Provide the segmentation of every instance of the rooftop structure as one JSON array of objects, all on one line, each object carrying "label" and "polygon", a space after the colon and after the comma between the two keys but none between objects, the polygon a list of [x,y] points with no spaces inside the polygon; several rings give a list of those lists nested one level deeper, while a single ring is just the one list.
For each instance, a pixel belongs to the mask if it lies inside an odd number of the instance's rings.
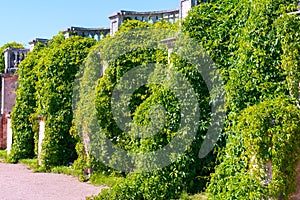
[{"label": "rooftop structure", "polygon": [[71,27],[63,31],[66,38],[70,37],[72,35],[76,35],[93,38],[97,40],[101,40],[104,37],[109,33],[110,35],[114,35],[116,31],[118,31],[122,23],[126,20],[136,20],[143,21],[151,23],[154,23],[158,21],[163,20],[173,23],[183,19],[187,16],[188,12],[193,6],[197,5],[197,0],[179,0],[179,8],[167,10],[155,11],[149,11],[145,12],[133,11],[121,10],[116,12],[109,16],[110,22],[110,28],[97,28]]},{"label": "rooftop structure", "polygon": [[111,32],[109,28],[90,28],[78,27],[74,27],[72,26],[63,31],[65,38],[68,38],[73,35],[77,35],[79,36],[93,38],[98,41],[102,39]]},{"label": "rooftop structure", "polygon": [[137,20],[152,23],[163,20],[168,22],[173,23],[177,22],[179,19],[179,13],[180,13],[179,9],[173,9],[171,10],[155,11],[143,12],[131,11],[121,10],[109,16],[110,22],[110,35],[114,35],[119,29],[119,28],[124,21],[129,20]]},{"label": "rooftop structure", "polygon": [[48,39],[36,38],[34,39],[33,40],[29,42],[30,47],[30,51],[32,51],[34,47],[37,43],[41,43],[44,44],[48,43],[49,40]]},{"label": "rooftop structure", "polygon": [[16,70],[18,66],[19,63],[26,58],[26,54],[30,51],[29,49],[19,48],[8,48],[4,50],[5,64],[5,69],[4,73],[9,74],[13,74]]}]

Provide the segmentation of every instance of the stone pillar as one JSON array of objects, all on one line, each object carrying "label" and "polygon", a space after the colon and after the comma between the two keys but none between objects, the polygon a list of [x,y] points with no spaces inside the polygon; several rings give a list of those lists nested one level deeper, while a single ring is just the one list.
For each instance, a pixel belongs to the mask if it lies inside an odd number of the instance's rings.
[{"label": "stone pillar", "polygon": [[38,145],[38,164],[41,165],[42,163],[41,153],[42,151],[42,143],[45,136],[44,134],[45,130],[45,124],[44,120],[42,116],[40,116],[39,119],[39,130]]},{"label": "stone pillar", "polygon": [[18,61],[16,60],[18,60],[17,56],[17,52],[13,52],[14,54],[14,60]]},{"label": "stone pillar", "polygon": [[170,63],[170,57],[173,50],[176,39],[177,38],[169,38],[161,41],[162,43],[167,45],[168,49],[168,63]]},{"label": "stone pillar", "polygon": [[4,53],[5,61],[5,70],[8,68],[10,68],[10,59],[11,61],[10,57],[10,53],[8,49],[6,49]]},{"label": "stone pillar", "polygon": [[99,41],[103,38],[101,38],[101,33],[98,33],[97,36],[97,41]]},{"label": "stone pillar", "polygon": [[[267,185],[268,185],[271,183],[273,174],[273,165],[271,161],[268,161],[264,166],[260,166],[256,164],[256,158],[257,157],[253,156],[250,161],[251,163],[250,175],[252,176],[254,169],[257,173],[262,167],[265,171],[266,169],[266,175],[264,179],[262,180],[262,184]],[[292,200],[299,200],[300,198],[300,161],[296,169],[297,178],[296,176],[296,189],[295,193],[291,195],[289,199]],[[282,195],[278,193],[279,197],[278,199],[282,199]],[[267,198],[270,199],[272,198]]]},{"label": "stone pillar", "polygon": [[272,182],[273,171],[272,173],[273,166],[271,161],[269,161],[264,167],[266,171],[266,176],[264,180],[263,179],[263,184],[267,185],[270,184],[271,180]]},{"label": "stone pillar", "polygon": [[115,21],[111,21],[111,36],[113,36],[118,30],[119,29],[118,24],[118,20],[113,20]]},{"label": "stone pillar", "polygon": [[90,143],[90,138],[88,133],[83,130],[82,133],[84,149],[85,149],[85,154],[88,155],[89,155]]},{"label": "stone pillar", "polygon": [[122,24],[124,17],[123,19],[123,14],[120,10],[120,12],[118,12],[110,16],[109,15],[110,23],[110,35],[112,36],[118,31],[121,24]]},{"label": "stone pillar", "polygon": [[6,117],[6,123],[7,121],[6,125],[7,141],[7,154],[10,154],[12,146],[13,141],[13,137],[11,125],[11,119],[9,114],[7,114]]},{"label": "stone pillar", "polygon": [[179,9],[180,14],[179,18],[180,16],[180,20],[183,20],[188,14],[189,10],[196,5],[197,5],[197,0],[180,0],[180,5]]},{"label": "stone pillar", "polygon": [[107,61],[106,61],[101,58],[100,52],[97,53],[97,54],[99,57],[101,65],[101,75],[99,76],[103,77],[105,75],[105,71],[108,67],[108,65]]},{"label": "stone pillar", "polygon": [[[29,51],[33,51],[33,50],[37,43],[39,43],[39,42],[43,44],[47,44],[48,40],[49,39],[36,38],[34,39],[33,40],[29,42],[30,47]],[[69,33],[68,31],[67,33],[65,33],[65,39],[66,38],[70,37],[68,36],[70,35],[66,35],[66,34],[70,34]],[[26,57],[26,53],[24,53],[24,60]]]}]

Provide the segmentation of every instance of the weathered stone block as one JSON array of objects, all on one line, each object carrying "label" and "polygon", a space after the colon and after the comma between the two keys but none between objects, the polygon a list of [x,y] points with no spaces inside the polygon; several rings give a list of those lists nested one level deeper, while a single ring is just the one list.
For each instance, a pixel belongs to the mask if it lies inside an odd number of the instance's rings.
[{"label": "weathered stone block", "polygon": [[11,121],[10,115],[8,115],[10,114],[6,115],[6,123],[7,121],[6,125],[7,141],[7,146],[6,151],[7,149],[7,154],[10,154],[12,148],[13,138],[12,132]]},{"label": "weathered stone block", "polygon": [[15,92],[16,88],[16,82],[18,78],[17,76],[9,74],[2,74],[2,105],[1,112],[2,114],[6,114],[11,112],[13,107],[15,104],[15,100],[16,96]]}]

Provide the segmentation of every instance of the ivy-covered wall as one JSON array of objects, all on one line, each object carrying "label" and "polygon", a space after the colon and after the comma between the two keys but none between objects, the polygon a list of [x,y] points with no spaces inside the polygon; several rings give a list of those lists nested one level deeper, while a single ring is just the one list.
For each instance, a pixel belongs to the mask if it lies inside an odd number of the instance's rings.
[{"label": "ivy-covered wall", "polygon": [[63,35],[59,34],[52,39],[47,46],[38,45],[28,56],[26,60],[20,65],[18,73],[19,77],[19,84],[17,94],[16,105],[12,113],[14,141],[11,156],[11,161],[15,162],[19,159],[32,157],[36,154],[37,150],[36,146],[37,142],[37,126],[38,116],[43,116],[45,121],[45,136],[42,146],[42,155],[43,165],[47,170],[52,166],[63,165],[74,161],[77,157],[75,149],[76,139],[69,133],[73,117],[72,108],[72,101],[73,85],[76,73],[81,66],[90,49],[96,42],[92,39],[84,38],[76,36],[65,39]]},{"label": "ivy-covered wall", "polygon": [[[197,131],[195,138],[188,150],[175,162],[162,168],[159,168],[151,172],[144,172],[139,174],[131,173],[125,173],[126,181],[122,184],[100,195],[97,199],[170,199],[179,198],[182,192],[186,191],[191,193],[195,193],[203,190],[209,179],[209,174],[214,170],[216,154],[211,152],[208,157],[202,159],[198,157],[198,154],[209,124],[210,117],[209,96],[208,90],[201,76],[194,67],[183,59],[174,55],[171,56],[171,65],[167,65],[167,49],[147,48],[143,48],[143,45],[147,47],[147,44],[158,43],[167,36],[161,33],[171,32],[177,29],[165,23],[152,25],[136,21],[131,21],[123,25],[120,30],[115,36],[103,41],[99,45],[100,54],[102,58],[107,61],[108,65],[105,76],[99,80],[96,89],[96,105],[98,122],[101,128],[98,137],[106,137],[116,146],[126,150],[128,152],[138,152],[142,153],[155,151],[166,145],[172,141],[176,135],[180,127],[180,122],[182,118],[180,104],[178,99],[168,87],[176,82],[173,76],[169,81],[167,77],[163,78],[163,74],[167,74],[174,70],[182,74],[197,94],[197,100],[201,108],[201,116],[199,121],[201,129]],[[149,117],[151,108],[156,105],[162,105],[166,111],[166,115],[157,118],[166,118],[162,129],[153,137],[145,138],[132,137],[129,135],[135,135],[140,133],[138,129],[133,128],[126,132],[120,128],[113,117],[111,101],[113,90],[121,78],[129,71],[139,66],[143,68],[150,64],[154,64],[154,70],[150,73],[148,78],[150,82],[159,82],[163,79],[162,84],[148,84],[136,90],[131,98],[129,106],[132,124],[137,124],[142,127],[151,124]],[[107,159],[108,155],[106,149],[96,154],[99,158],[105,160],[109,166],[121,166],[125,169],[129,169],[135,172],[139,171],[141,166],[130,163],[124,163],[120,162],[119,154],[115,154]],[[150,29],[156,30],[157,35],[152,34],[150,40],[147,40]],[[133,40],[140,41],[131,46],[127,35]],[[103,144],[101,139],[96,147],[100,148]],[[131,30],[140,28],[136,35]],[[118,54],[118,50],[122,50],[126,54]],[[83,112],[85,107],[83,106],[78,112]],[[110,52],[115,52],[116,56],[111,56]],[[122,105],[119,109],[123,109],[127,105]],[[133,79],[130,81],[134,82],[137,80]],[[132,51],[125,51],[129,49]],[[131,168],[133,164],[135,167]]]},{"label": "ivy-covered wall", "polygon": [[32,52],[28,53],[27,58],[19,65],[18,74],[18,87],[16,93],[16,102],[11,114],[12,121],[13,141],[12,149],[9,158],[11,162],[16,162],[20,159],[29,158],[33,158],[37,153],[38,129],[38,124],[36,112],[36,100],[35,95],[36,89],[35,89],[37,78],[35,70],[43,54],[42,54],[45,48],[41,45],[37,45]]},{"label": "ivy-covered wall", "polygon": [[[74,80],[83,63],[89,68],[91,63],[106,61],[108,66],[104,78],[90,80],[90,73],[80,73],[83,86],[96,85],[80,94],[76,115],[82,118],[80,125],[98,122],[100,128],[94,136],[105,137],[118,147],[136,153],[154,151],[169,143],[175,137],[181,117],[179,101],[167,86],[174,83],[167,76],[161,84],[148,84],[135,91],[129,105],[131,123],[127,126],[138,124],[142,126],[151,124],[149,109],[154,105],[162,105],[166,111],[167,120],[158,135],[146,138],[136,138],[130,136],[118,126],[113,116],[111,101],[113,89],[124,74],[137,66],[145,66],[150,63],[154,64],[154,70],[148,78],[154,82],[161,79],[161,74],[174,70],[181,73],[197,93],[197,100],[202,110],[199,119],[200,127],[190,147],[178,160],[169,165],[151,172],[135,173],[122,172],[126,179],[123,183],[99,195],[96,199],[177,199],[183,192],[194,193],[205,191],[210,199],[288,199],[295,189],[295,170],[299,161],[300,113],[297,106],[299,94],[298,83],[300,79],[300,57],[299,16],[286,14],[296,10],[297,0],[214,0],[199,4],[191,10],[188,17],[179,26],[162,22],[153,25],[133,20],[125,23],[114,37],[108,37],[101,41],[91,50],[95,42],[91,39],[76,37],[66,39],[61,35],[54,37],[48,46],[38,46],[20,66],[16,105],[12,113],[14,137],[13,149],[10,157],[14,162],[22,158],[34,157],[36,150],[37,117],[43,114],[46,124],[42,155],[43,164],[48,170],[51,166],[67,164],[79,156],[75,164],[79,168],[89,167],[102,171],[113,171],[109,166],[118,164],[127,169],[139,171],[139,164],[132,169],[131,163],[118,163],[119,155],[106,158],[106,150],[87,155],[82,139],[82,131],[73,120],[72,104]],[[171,55],[171,65],[167,64],[167,49],[143,48],[148,45],[160,43],[166,34],[179,31],[198,42],[207,52],[218,68],[225,82],[227,118],[216,149],[203,159],[199,158],[198,153],[210,122],[210,99],[208,90],[201,74],[195,72],[190,62],[175,55]],[[126,35],[134,28],[152,29],[157,30],[148,40],[147,31],[134,35]],[[85,114],[91,108],[85,104],[85,96],[88,101],[92,100],[97,112],[89,116]],[[272,180],[267,180],[269,172],[267,166],[271,163],[272,169]],[[136,39],[140,43],[131,46],[129,37]],[[139,130],[133,128],[128,132],[135,136]],[[91,68],[97,78],[99,72]],[[100,159],[106,160],[106,165],[101,164]],[[100,139],[98,148],[103,145]],[[103,65],[98,65],[100,72]]]},{"label": "ivy-covered wall", "polygon": [[[282,198],[287,199],[293,193],[295,186],[295,170],[299,161],[297,144],[299,139],[299,110],[296,106],[299,93],[298,87],[299,75],[299,50],[300,46],[298,34],[299,28],[299,16],[286,14],[296,10],[297,1],[271,1],[267,0],[253,1],[244,0],[240,1],[228,0],[224,1],[214,1],[197,6],[191,11],[189,17],[183,22],[183,31],[200,42],[202,46],[210,52],[210,56],[221,70],[226,83],[227,107],[228,119],[222,135],[226,138],[226,147],[218,153],[221,164],[216,167],[216,172],[212,174],[212,179],[206,191],[211,199],[247,199]],[[265,167],[268,162],[272,163],[273,170],[271,183],[263,184],[267,172]]]}]

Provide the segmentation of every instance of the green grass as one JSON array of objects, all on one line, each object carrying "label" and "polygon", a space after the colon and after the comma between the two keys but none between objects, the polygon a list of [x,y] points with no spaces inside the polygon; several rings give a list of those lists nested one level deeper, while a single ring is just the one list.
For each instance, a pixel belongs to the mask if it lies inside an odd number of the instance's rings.
[{"label": "green grass", "polygon": [[90,180],[89,180],[91,184],[98,186],[103,185],[110,187],[114,187],[114,186],[119,184],[123,182],[124,182],[125,179],[126,178],[115,175],[108,175],[100,173],[95,173],[91,175]]},{"label": "green grass", "polygon": [[5,161],[7,157],[7,151],[5,150],[0,150],[0,161],[3,160],[1,161]]},{"label": "green grass", "polygon": [[[124,178],[116,175],[108,175],[101,173],[93,173],[90,178],[89,180],[89,184],[90,183],[97,186],[104,186],[113,187],[118,184],[119,184],[124,181]],[[70,175],[74,177],[78,177],[80,181],[86,181],[88,180],[86,176],[84,176],[81,170],[74,170],[72,166],[66,167],[68,166],[58,166],[60,167],[55,167],[51,169],[51,173],[61,174]]]},{"label": "green grass", "polygon": [[72,168],[74,167],[70,166],[69,167],[67,166],[57,166],[59,167],[55,167],[51,169],[51,173],[60,174],[70,175],[75,177],[79,177],[82,173],[80,170],[76,170]]},{"label": "green grass", "polygon": [[[93,173],[90,178],[89,180],[89,184],[90,183],[97,186],[104,186],[113,187],[118,184],[119,184],[124,181],[124,178],[117,175],[108,175],[101,173]],[[58,166],[60,167],[55,167],[51,169],[51,173],[61,174],[70,175],[76,177],[78,177],[80,181],[86,181],[89,179],[85,176],[84,176],[81,170],[74,170],[72,166],[66,167],[68,166]]]},{"label": "green grass", "polygon": [[39,170],[38,160],[36,159],[23,159],[19,160],[19,163],[21,163],[27,166],[28,169],[32,169],[33,171],[38,172]]},{"label": "green grass", "polygon": [[[89,183],[90,183],[97,186],[103,185],[102,186],[114,187],[114,186],[123,182],[125,178],[121,177],[120,175],[116,175],[112,174],[113,175],[108,175],[101,173],[93,173],[90,178]],[[87,177],[83,175],[82,171],[80,170],[76,170],[71,166],[60,166],[56,167],[53,167],[50,171],[50,173],[61,174],[70,175],[74,177],[79,177],[77,178],[81,181],[87,181]],[[46,172],[46,170],[42,168],[38,165],[38,160],[36,159],[22,159],[18,162],[27,166],[27,167],[35,172]],[[0,158],[5,155],[6,155],[6,151],[1,150],[0,153]]]},{"label": "green grass", "polygon": [[[78,178],[81,173],[81,171],[72,169],[72,166],[66,167],[68,166],[59,166],[57,167],[53,167],[50,171],[50,173],[61,174],[70,175]],[[31,169],[35,172],[46,172],[46,170],[40,166],[38,164],[38,160],[36,159],[22,159],[18,162],[21,163],[25,165],[30,169]]]}]

